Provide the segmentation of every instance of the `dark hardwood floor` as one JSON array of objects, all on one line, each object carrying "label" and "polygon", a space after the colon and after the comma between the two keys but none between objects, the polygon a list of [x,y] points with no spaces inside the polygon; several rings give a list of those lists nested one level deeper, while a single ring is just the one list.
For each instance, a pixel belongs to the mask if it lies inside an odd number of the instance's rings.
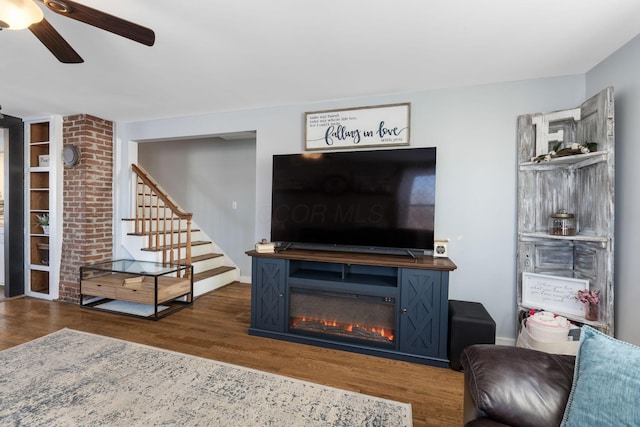
[{"label": "dark hardwood floor", "polygon": [[84,309],[75,304],[45,301],[26,297],[0,301],[0,349],[5,349],[66,327],[226,362],[340,388],[404,402],[411,402],[415,426],[462,426],[463,375],[453,370],[310,346],[251,336],[247,332],[250,321],[250,285],[235,283],[197,298],[193,306],[155,322],[130,317]]}]

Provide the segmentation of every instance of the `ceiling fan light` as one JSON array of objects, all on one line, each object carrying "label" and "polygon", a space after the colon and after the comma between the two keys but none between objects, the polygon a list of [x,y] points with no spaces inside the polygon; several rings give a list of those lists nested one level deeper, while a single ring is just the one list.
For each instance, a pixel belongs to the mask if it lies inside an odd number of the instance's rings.
[{"label": "ceiling fan light", "polygon": [[0,20],[7,25],[6,29],[18,30],[24,29],[35,23],[40,22],[44,16],[42,10],[31,0],[0,0]]}]

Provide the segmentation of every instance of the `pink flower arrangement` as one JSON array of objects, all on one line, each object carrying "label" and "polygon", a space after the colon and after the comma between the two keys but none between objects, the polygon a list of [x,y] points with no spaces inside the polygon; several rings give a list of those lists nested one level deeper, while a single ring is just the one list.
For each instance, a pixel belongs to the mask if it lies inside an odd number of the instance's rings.
[{"label": "pink flower arrangement", "polygon": [[599,296],[600,290],[593,290],[585,289],[583,290],[578,290],[576,298],[581,302],[587,304],[597,304],[601,301]]}]

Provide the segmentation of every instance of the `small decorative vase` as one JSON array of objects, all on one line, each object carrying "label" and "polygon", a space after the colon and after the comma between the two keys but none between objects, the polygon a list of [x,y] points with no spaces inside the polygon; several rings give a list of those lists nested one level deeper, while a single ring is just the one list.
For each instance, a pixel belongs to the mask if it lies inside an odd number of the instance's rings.
[{"label": "small decorative vase", "polygon": [[584,303],[584,316],[586,320],[593,321],[598,321],[599,304]]},{"label": "small decorative vase", "polygon": [[49,225],[42,225],[41,228],[43,229],[43,233],[46,235],[49,235]]}]

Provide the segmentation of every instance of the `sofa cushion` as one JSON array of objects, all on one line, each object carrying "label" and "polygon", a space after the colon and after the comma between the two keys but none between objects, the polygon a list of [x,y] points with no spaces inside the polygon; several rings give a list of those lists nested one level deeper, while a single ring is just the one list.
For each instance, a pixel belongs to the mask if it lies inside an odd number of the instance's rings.
[{"label": "sofa cushion", "polygon": [[551,354],[525,348],[490,345],[472,345],[464,350],[461,360],[464,371],[465,385],[479,412],[488,418],[507,425],[528,427],[551,426],[560,425],[571,387],[575,360],[575,356]]},{"label": "sofa cushion", "polygon": [[562,427],[587,426],[640,426],[640,347],[614,339],[588,326],[583,326],[575,367],[574,379],[569,399],[562,422]]}]

